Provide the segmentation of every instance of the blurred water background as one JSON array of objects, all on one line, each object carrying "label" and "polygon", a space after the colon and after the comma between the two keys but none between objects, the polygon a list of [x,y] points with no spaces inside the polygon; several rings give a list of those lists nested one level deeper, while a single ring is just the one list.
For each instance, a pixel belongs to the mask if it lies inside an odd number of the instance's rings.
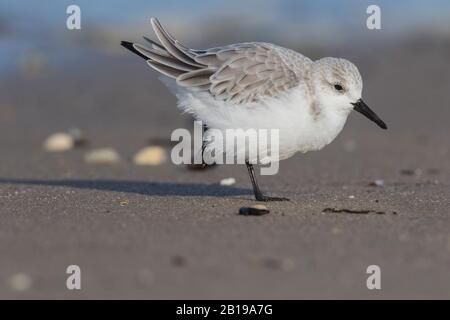
[{"label": "blurred water background", "polygon": [[[28,58],[31,54],[40,55],[49,63],[61,67],[70,63],[79,63],[94,57],[82,53],[92,53],[112,55],[122,51],[118,44],[121,38],[138,39],[138,35],[151,33],[149,21],[150,16],[159,17],[169,30],[188,45],[195,47],[211,46],[240,41],[267,41],[297,48],[316,47],[344,47],[351,46],[352,50],[373,50],[373,44],[412,37],[447,37],[450,29],[450,2],[445,0],[361,1],[357,0],[341,1],[324,0],[310,1],[283,0],[279,1],[269,0],[190,1],[174,0],[169,1],[125,0],[72,1],[2,0],[0,4],[0,66],[3,70],[16,66]],[[366,8],[371,4],[380,5],[382,14],[382,30],[369,33],[366,27]],[[67,18],[66,8],[72,4],[80,5],[82,17],[82,29],[78,31],[69,31],[64,24]]]}]

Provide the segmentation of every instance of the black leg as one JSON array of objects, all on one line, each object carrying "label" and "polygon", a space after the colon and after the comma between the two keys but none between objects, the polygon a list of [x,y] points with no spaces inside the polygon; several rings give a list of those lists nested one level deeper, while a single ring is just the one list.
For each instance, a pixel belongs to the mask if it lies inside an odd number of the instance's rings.
[{"label": "black leg", "polygon": [[253,165],[246,161],[246,165],[248,170],[252,185],[255,197],[257,201],[262,201],[266,202],[271,201],[289,201],[289,199],[288,198],[276,197],[271,197],[263,195],[259,187],[256,179],[254,170]]}]

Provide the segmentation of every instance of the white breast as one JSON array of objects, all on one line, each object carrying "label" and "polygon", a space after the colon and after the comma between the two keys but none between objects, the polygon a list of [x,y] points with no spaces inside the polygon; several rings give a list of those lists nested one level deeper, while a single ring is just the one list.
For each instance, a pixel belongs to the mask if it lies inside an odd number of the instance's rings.
[{"label": "white breast", "polygon": [[[332,141],[342,129],[348,116],[321,109],[319,114],[314,114],[311,109],[311,101],[306,97],[304,88],[297,87],[276,98],[271,99],[262,104],[256,104],[232,106],[225,102],[213,100],[210,95],[203,93],[195,93],[187,91],[179,91],[177,95],[179,102],[178,106],[181,110],[191,113],[198,119],[207,124],[209,128],[219,129],[224,132],[228,129],[279,129],[279,160],[288,158],[297,152],[305,152],[313,150],[319,150]],[[213,143],[208,144],[207,149],[219,150],[226,153],[222,146]],[[272,148],[269,143],[269,153]]]}]

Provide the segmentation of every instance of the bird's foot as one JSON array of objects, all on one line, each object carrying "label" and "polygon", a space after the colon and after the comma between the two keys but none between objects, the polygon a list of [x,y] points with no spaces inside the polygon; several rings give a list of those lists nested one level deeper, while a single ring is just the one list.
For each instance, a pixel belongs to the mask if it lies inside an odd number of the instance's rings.
[{"label": "bird's foot", "polygon": [[276,201],[290,201],[290,199],[283,197],[274,197],[262,195],[257,195],[256,198],[257,201],[267,202]]}]

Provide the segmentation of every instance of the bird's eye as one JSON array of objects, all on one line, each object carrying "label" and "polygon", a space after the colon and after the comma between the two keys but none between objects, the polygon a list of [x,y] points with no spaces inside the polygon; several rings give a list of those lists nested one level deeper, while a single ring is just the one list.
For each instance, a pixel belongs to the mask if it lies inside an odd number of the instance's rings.
[{"label": "bird's eye", "polygon": [[338,84],[335,84],[334,87],[337,91],[343,91],[343,89],[344,89],[342,85]]}]

